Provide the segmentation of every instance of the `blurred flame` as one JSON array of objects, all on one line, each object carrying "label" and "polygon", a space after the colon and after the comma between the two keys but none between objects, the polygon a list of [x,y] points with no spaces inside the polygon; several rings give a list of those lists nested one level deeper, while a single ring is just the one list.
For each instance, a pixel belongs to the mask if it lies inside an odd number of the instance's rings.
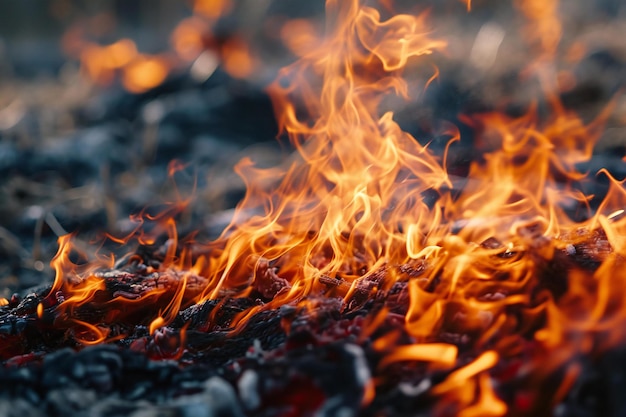
[{"label": "blurred flame", "polygon": [[212,20],[215,20],[220,17],[228,13],[232,9],[233,5],[231,0],[195,0],[193,6],[194,12]]},{"label": "blurred flame", "polygon": [[[244,78],[250,76],[258,64],[244,37],[233,35],[223,41],[213,37],[212,29],[218,20],[232,11],[233,3],[229,0],[196,0],[193,4],[193,16],[182,20],[170,34],[171,51],[166,51],[160,54],[151,54],[141,53],[133,40],[124,38],[108,45],[102,45],[89,39],[89,35],[96,35],[112,31],[113,21],[111,15],[99,15],[70,27],[65,33],[62,40],[62,46],[65,53],[79,60],[83,71],[87,78],[101,86],[107,86],[119,79],[126,90],[133,93],[140,93],[156,87],[165,81],[172,71],[179,70],[199,58],[203,58],[203,52],[214,52],[209,57],[220,60],[226,72],[236,78]],[[198,74],[212,74],[206,68],[198,73],[197,68],[191,67]]]},{"label": "blurred flame", "polygon": [[235,38],[227,41],[222,48],[222,60],[224,68],[230,75],[236,78],[244,78],[250,75],[255,68],[255,62],[248,48],[248,44],[239,39]]},{"label": "blurred flame", "polygon": [[124,67],[122,79],[123,84],[128,91],[138,93],[151,89],[161,84],[167,77],[169,70],[169,65],[166,60],[160,57],[152,56],[154,57],[139,55],[134,60]]},{"label": "blurred flame", "polygon": [[110,82],[114,75],[114,71],[122,68],[134,60],[138,53],[135,43],[128,39],[124,39],[107,46],[101,46],[94,44],[86,45],[79,56],[84,69],[90,78],[97,82],[105,84]]},{"label": "blurred flame", "polygon": [[555,91],[559,86],[555,69],[554,64],[562,34],[562,25],[559,13],[559,0],[514,0],[514,3],[526,19],[523,29],[523,33],[524,39],[529,45],[535,54],[527,69],[528,71],[536,73],[545,91]]},{"label": "blurred flame", "polygon": [[172,45],[177,54],[186,61],[191,61],[201,54],[205,48],[204,41],[205,24],[201,20],[196,17],[193,17],[182,20],[177,26],[172,33],[171,38]]},{"label": "blurred flame", "polygon": [[306,55],[306,53],[316,46],[319,41],[319,35],[315,26],[310,20],[304,19],[293,19],[285,22],[280,29],[280,36],[283,42],[295,55],[300,57]]},{"label": "blurred flame", "polygon": [[170,63],[164,57],[139,53],[135,43],[129,39],[122,39],[109,45],[103,46],[87,41],[73,43],[71,48],[77,48],[82,67],[87,76],[96,83],[102,85],[107,85],[114,81],[117,74],[122,74],[122,83],[127,90],[138,93],[160,85],[166,78],[170,70]]}]

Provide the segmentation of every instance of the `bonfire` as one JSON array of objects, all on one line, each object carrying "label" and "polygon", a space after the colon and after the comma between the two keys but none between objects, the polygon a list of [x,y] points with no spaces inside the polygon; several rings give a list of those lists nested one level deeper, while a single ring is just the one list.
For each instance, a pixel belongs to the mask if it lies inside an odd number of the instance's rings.
[{"label": "bonfire", "polygon": [[[569,415],[565,403],[585,373],[626,342],[626,240],[626,189],[608,170],[580,172],[580,165],[589,159],[615,104],[611,101],[591,120],[585,120],[559,100],[554,63],[560,32],[556,1],[519,0],[518,6],[526,20],[526,38],[536,52],[523,74],[536,79],[542,93],[522,113],[515,116],[499,111],[459,116],[473,132],[478,151],[464,174],[455,171],[452,161],[462,136],[456,123],[441,121],[437,135],[448,143],[440,152],[402,129],[395,119],[391,97],[412,100],[409,91],[426,91],[440,76],[430,59],[448,48],[446,36],[430,26],[429,13],[393,14],[386,5],[370,6],[359,0],[326,0],[326,33],[318,38],[304,37],[295,62],[283,68],[268,89],[282,137],[287,137],[297,153],[281,166],[260,168],[247,156],[235,168],[247,187],[229,226],[212,242],[179,235],[176,220],[192,199],[182,195],[158,213],[146,211],[134,217],[135,229],[126,236],[108,236],[121,247],[113,254],[75,244],[72,234],[60,237],[58,252],[51,262],[55,282],[26,296],[2,300],[0,311],[0,351],[9,381],[21,390],[20,371],[44,374],[48,363],[91,363],[83,375],[67,377],[133,401],[145,398],[154,410],[204,403],[213,404],[214,415],[361,415],[508,416]],[[122,41],[108,47],[116,51],[115,69],[124,68],[124,81],[132,91],[151,88],[166,78],[167,60],[140,55],[133,44]],[[580,185],[601,177],[610,184],[605,196],[586,195]],[[412,87],[403,76],[419,67],[431,74]],[[158,399],[154,391],[160,383],[173,386],[166,399]],[[114,377],[97,379],[97,364],[115,370]],[[145,78],[137,70],[158,66],[155,78]],[[172,177],[186,167],[176,160],[169,165]],[[44,377],[32,391],[39,395],[49,388]],[[169,376],[162,383],[152,370],[158,367]],[[102,77],[104,72],[92,65],[86,68]],[[189,54],[189,43],[178,46]]]}]

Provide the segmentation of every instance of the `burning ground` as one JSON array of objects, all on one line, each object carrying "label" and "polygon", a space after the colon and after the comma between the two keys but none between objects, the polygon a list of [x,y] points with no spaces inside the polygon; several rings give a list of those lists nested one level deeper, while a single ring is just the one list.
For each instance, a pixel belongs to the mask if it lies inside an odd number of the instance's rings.
[{"label": "burning ground", "polygon": [[[626,224],[622,153],[593,155],[623,118],[618,51],[585,53],[594,43],[585,37],[563,47],[562,34],[572,27],[557,2],[518,1],[512,7],[521,37],[508,44],[504,24],[493,18],[479,30],[467,61],[450,70],[434,57],[456,52],[462,40],[442,30],[422,7],[398,14],[383,4],[328,0],[325,29],[317,31],[315,21],[288,20],[280,30],[295,58],[267,87],[280,135],[296,153],[279,164],[263,169],[247,155],[234,168],[245,184],[245,193],[218,237],[207,239],[207,225],[198,226],[198,193],[209,187],[188,174],[194,160],[180,162],[163,153],[170,185],[168,202],[138,211],[98,248],[66,233],[55,215],[40,208],[38,240],[45,225],[59,236],[57,253],[50,263],[55,282],[2,300],[0,332],[5,412],[93,415],[434,415],[438,416],[623,415],[626,411],[618,393],[624,376],[624,235]],[[206,103],[203,87],[220,85],[242,97],[246,65],[256,61],[239,40],[235,71],[230,40],[219,43],[202,42],[173,61],[140,53],[131,41],[120,41],[105,47],[79,42],[77,55],[87,75],[100,84],[103,71],[131,92],[122,96],[141,109],[148,150],[164,150],[150,141],[150,122],[159,124],[173,113],[186,120],[190,96]],[[494,66],[498,48],[522,50],[524,59],[514,61],[516,86],[484,89],[485,100],[468,99],[450,118],[427,94],[461,94],[462,87],[448,87],[463,66],[474,68],[473,82],[510,73]],[[211,124],[203,113],[192,119],[192,128],[241,132],[242,119],[230,108],[237,121],[233,125]],[[226,73],[197,82],[197,65],[206,64],[207,50]],[[601,65],[612,78],[590,90],[584,69]],[[414,97],[418,124],[407,130],[399,123],[411,114],[396,103]],[[161,78],[138,77],[151,85],[129,85],[140,68],[154,69],[162,61]],[[197,84],[166,77],[188,58],[191,62],[188,73]],[[194,18],[217,19],[228,9],[197,9]],[[143,166],[141,160],[116,168],[131,175]],[[105,190],[109,218],[115,197]],[[268,102],[243,100],[254,108]],[[457,8],[482,10],[468,3]],[[75,180],[72,168],[66,179]]]}]

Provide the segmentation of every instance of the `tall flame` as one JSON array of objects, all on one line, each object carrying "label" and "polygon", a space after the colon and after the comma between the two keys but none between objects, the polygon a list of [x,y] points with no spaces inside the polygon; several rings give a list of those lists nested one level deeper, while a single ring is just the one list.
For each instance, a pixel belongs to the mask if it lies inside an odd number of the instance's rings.
[{"label": "tall flame", "polygon": [[[388,92],[407,96],[407,86],[399,75],[409,58],[428,54],[445,46],[445,42],[431,39],[425,24],[425,16],[400,15],[382,22],[378,10],[360,6],[357,1],[340,2],[330,1],[327,5],[328,16],[336,16],[326,39],[297,62],[281,71],[279,78],[270,88],[281,127],[298,149],[302,161],[295,162],[284,172],[256,170],[248,159],[241,162],[236,169],[247,182],[248,194],[239,209],[263,213],[242,224],[233,224],[225,233],[226,245],[212,272],[220,271],[210,296],[215,297],[222,287],[242,285],[245,274],[233,273],[242,259],[255,255],[261,259],[280,260],[280,274],[295,284],[288,298],[302,296],[312,291],[321,276],[340,277],[350,283],[388,262],[402,262],[407,260],[406,232],[425,233],[437,222],[438,210],[430,210],[422,200],[421,193],[450,183],[438,160],[394,122],[392,112],[380,113],[377,106]],[[259,179],[275,180],[281,181],[268,191],[259,187]]]}]

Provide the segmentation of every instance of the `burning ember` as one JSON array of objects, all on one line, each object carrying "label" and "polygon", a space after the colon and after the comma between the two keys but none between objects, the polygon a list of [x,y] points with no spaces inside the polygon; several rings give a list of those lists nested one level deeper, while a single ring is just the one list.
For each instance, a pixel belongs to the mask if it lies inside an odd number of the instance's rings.
[{"label": "burning ember", "polygon": [[[450,162],[462,133],[450,122],[437,133],[449,141],[441,155],[420,143],[395,122],[391,96],[408,99],[411,87],[402,74],[430,67],[429,55],[445,51],[448,42],[430,28],[428,13],[389,15],[388,7],[372,8],[357,0],[327,0],[327,33],[321,37],[310,22],[300,19],[283,26],[281,34],[300,59],[281,70],[268,89],[281,131],[297,150],[298,157],[282,167],[259,168],[247,157],[235,167],[248,188],[230,223],[216,241],[205,243],[179,236],[175,220],[191,201],[182,195],[157,214],[146,211],[132,219],[137,226],[129,236],[109,238],[130,252],[121,256],[88,254],[67,235],[59,239],[59,251],[51,263],[56,275],[51,287],[22,298],[3,299],[0,311],[0,353],[14,390],[30,391],[19,375],[38,372],[48,361],[57,360],[72,368],[54,378],[85,382],[87,387],[110,392],[120,387],[121,396],[131,401],[144,397],[158,405],[158,384],[171,384],[174,398],[167,407],[210,402],[216,415],[376,415],[495,416],[577,415],[567,409],[573,391],[580,389],[586,371],[622,346],[626,337],[625,272],[626,189],[607,169],[596,173],[611,185],[602,201],[581,191],[591,175],[579,171],[580,164],[589,160],[615,103],[611,103],[590,122],[563,105],[556,94],[567,77],[553,70],[561,29],[555,1],[519,0],[516,4],[526,20],[527,39],[534,56],[523,75],[538,78],[544,95],[517,117],[498,111],[462,116],[462,122],[473,130],[480,155],[462,173]],[[82,49],[86,71],[95,78],[120,70],[129,91],[146,91],[165,80],[170,63],[164,58],[141,55],[131,41],[123,40],[108,46]],[[235,77],[245,77],[255,66],[247,45],[234,38],[223,45],[222,65]],[[197,15],[175,30],[175,47],[184,58],[195,59],[204,47]],[[197,13],[213,19],[231,9],[230,2],[196,2]],[[424,90],[438,78],[436,69],[417,88]],[[170,163],[171,177],[185,169],[182,163]],[[81,374],[70,366],[73,361],[86,364]],[[203,374],[205,383],[190,382],[194,373]],[[45,377],[33,393],[48,389]]]}]

